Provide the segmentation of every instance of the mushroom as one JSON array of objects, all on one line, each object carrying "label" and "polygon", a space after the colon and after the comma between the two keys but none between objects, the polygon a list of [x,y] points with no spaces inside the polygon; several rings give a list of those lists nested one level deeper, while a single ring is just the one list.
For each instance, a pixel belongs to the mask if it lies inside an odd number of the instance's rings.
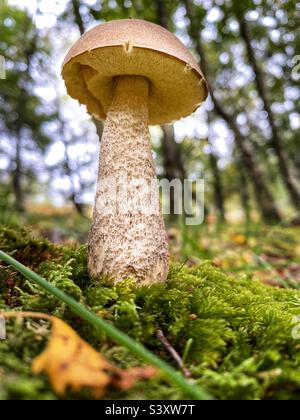
[{"label": "mushroom", "polygon": [[191,54],[175,36],[164,28],[146,21],[130,19],[112,21],[95,27],[83,35],[71,48],[64,61],[62,71],[68,94],[86,106],[88,111],[95,119],[106,120],[102,137],[97,192],[89,243],[88,269],[92,278],[98,280],[106,276],[118,282],[128,278],[134,278],[138,284],[147,284],[165,280],[168,274],[169,258],[167,239],[159,202],[159,190],[152,157],[148,125],[164,124],[173,122],[194,112],[207,97],[207,84],[196,61]]}]

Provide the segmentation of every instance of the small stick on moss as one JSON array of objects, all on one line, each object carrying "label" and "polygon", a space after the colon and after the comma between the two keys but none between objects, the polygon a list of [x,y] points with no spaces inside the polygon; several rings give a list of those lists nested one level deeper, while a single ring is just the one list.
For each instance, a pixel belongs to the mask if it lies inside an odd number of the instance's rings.
[{"label": "small stick on moss", "polygon": [[175,361],[185,377],[187,378],[191,378],[191,372],[184,365],[184,363],[182,359],[178,353],[170,343],[165,336],[162,330],[157,330],[156,335],[157,339],[158,338],[165,348],[170,354]]}]

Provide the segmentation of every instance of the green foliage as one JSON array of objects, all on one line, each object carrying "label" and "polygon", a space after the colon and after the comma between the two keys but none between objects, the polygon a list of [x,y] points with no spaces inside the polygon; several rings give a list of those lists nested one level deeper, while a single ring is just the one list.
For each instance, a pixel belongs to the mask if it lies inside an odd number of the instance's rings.
[{"label": "green foliage", "polygon": [[0,53],[5,58],[7,70],[5,80],[0,80],[0,121],[4,126],[6,133],[11,136],[20,136],[20,131],[24,129],[30,132],[32,137],[41,148],[45,147],[51,139],[45,135],[42,129],[42,125],[51,118],[51,115],[41,112],[42,101],[35,93],[33,88],[35,83],[34,75],[31,71],[32,62],[35,61],[35,71],[46,72],[46,63],[47,55],[46,40],[38,37],[36,28],[32,18],[29,14],[18,8],[10,6],[5,2],[0,4],[0,30],[1,34]]},{"label": "green foliage", "polygon": [[[228,276],[208,262],[191,268],[184,266],[172,265],[167,283],[136,288],[134,282],[130,280],[113,286],[106,279],[100,284],[89,282],[86,271],[86,247],[77,248],[73,246],[57,247],[43,239],[33,237],[25,231],[2,228],[0,232],[0,248],[14,255],[23,256],[23,263],[36,259],[35,269],[49,281],[87,305],[97,313],[170,362],[174,363],[156,336],[157,329],[162,329],[170,342],[183,357],[196,382],[210,391],[218,399],[294,399],[299,394],[300,376],[297,372],[300,363],[299,342],[292,337],[293,317],[300,314],[300,292],[290,289],[280,289],[266,286],[246,275],[238,279]],[[45,379],[31,377],[30,368],[31,359],[37,355],[43,345],[49,328],[33,321],[9,321],[8,326],[8,340],[0,343],[0,375],[5,378],[0,387],[0,398],[54,398]],[[113,344],[103,335],[96,334],[91,328],[53,301],[39,288],[21,280],[18,274],[1,263],[0,288],[2,299],[0,307],[8,311],[12,306],[18,309],[39,310],[62,316],[88,341],[122,367],[135,366],[140,362],[126,350]],[[146,387],[141,384],[128,393],[111,393],[108,398],[153,398],[157,397],[180,398],[176,390],[155,378]],[[15,294],[17,299],[8,299]]]},{"label": "green foliage", "polygon": [[[36,178],[36,169],[28,157],[44,152],[51,141],[51,137],[46,132],[45,125],[53,120],[54,114],[49,105],[45,107],[45,102],[37,93],[37,88],[46,84],[48,70],[47,66],[49,55],[46,38],[39,35],[32,16],[27,12],[17,7],[11,6],[7,2],[2,0],[0,4],[0,56],[5,58],[6,78],[0,81],[0,127],[1,133],[0,152],[6,173],[0,175],[0,181],[4,188],[8,186],[14,191],[15,207],[23,211],[23,196],[29,192],[33,192],[34,182]],[[4,219],[3,214],[0,208],[0,218]],[[4,214],[5,218],[10,222],[8,215]],[[23,156],[27,155],[27,159]]]},{"label": "green foliage", "polygon": [[25,263],[31,267],[38,267],[40,263],[50,258],[51,257],[58,256],[61,252],[60,248],[55,246],[43,238],[31,236],[25,229],[15,229],[1,226],[0,233],[0,241],[2,250],[10,254],[20,261]]}]

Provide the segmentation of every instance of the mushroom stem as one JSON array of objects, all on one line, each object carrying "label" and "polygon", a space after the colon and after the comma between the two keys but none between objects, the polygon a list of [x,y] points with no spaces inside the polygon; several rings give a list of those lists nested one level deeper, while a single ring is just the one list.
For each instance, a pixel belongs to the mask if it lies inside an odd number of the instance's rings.
[{"label": "mushroom stem", "polygon": [[169,256],[165,229],[159,202],[159,190],[151,150],[148,123],[148,105],[149,83],[146,78],[138,76],[120,76],[115,79],[114,96],[106,121],[101,144],[100,164],[96,197],[92,226],[89,241],[89,272],[92,278],[98,280],[102,277],[108,277],[118,282],[128,278],[133,278],[140,284],[146,284],[165,280],[168,273],[168,262]]}]

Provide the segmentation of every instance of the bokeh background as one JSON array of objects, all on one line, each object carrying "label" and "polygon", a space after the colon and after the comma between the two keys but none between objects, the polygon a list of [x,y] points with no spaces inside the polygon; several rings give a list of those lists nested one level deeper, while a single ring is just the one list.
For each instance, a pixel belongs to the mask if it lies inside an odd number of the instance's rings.
[{"label": "bokeh background", "polygon": [[173,254],[177,259],[201,259],[222,254],[223,235],[226,230],[226,250],[230,241],[236,246],[243,246],[254,238],[265,237],[266,230],[271,235],[270,244],[274,245],[274,236],[284,228],[296,235],[300,219],[300,105],[299,101],[300,59],[300,3],[294,0],[164,0],[0,0],[0,54],[6,59],[6,78],[0,81],[0,224],[27,226],[55,242],[86,241],[92,210],[97,172],[99,144],[103,127],[101,123],[95,123],[78,103],[67,96],[60,72],[62,61],[69,48],[81,34],[98,23],[125,18],[140,18],[160,24],[176,34],[198,59],[210,86],[210,96],[206,102],[195,114],[172,125],[151,128],[153,152],[159,178],[205,178],[205,219],[203,225],[188,229],[180,216],[172,215],[166,217]]}]

